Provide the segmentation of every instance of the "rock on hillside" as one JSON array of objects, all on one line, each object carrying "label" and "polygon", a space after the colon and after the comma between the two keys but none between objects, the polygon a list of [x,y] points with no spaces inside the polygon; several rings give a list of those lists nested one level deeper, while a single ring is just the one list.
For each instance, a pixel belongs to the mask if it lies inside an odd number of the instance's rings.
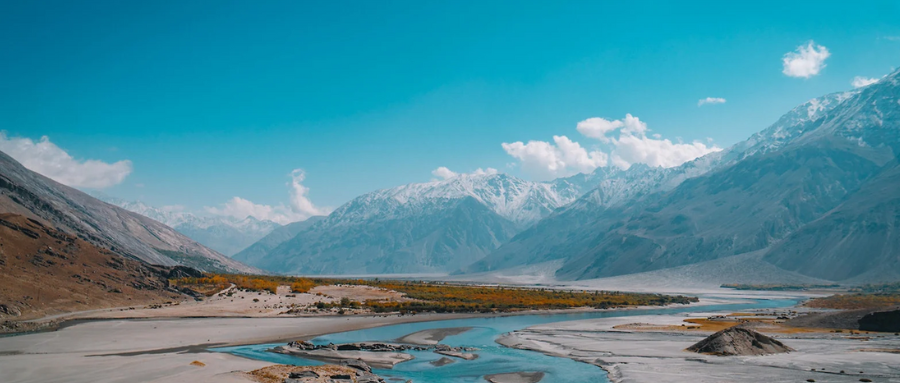
[{"label": "rock on hillside", "polygon": [[749,329],[743,328],[739,326],[735,326],[715,333],[701,341],[687,348],[687,350],[692,352],[723,356],[742,355],[763,355],[789,352],[794,350],[779,341]]},{"label": "rock on hillside", "polygon": [[860,330],[865,331],[890,332],[900,332],[900,308],[887,311],[880,311],[868,314],[858,321]]}]

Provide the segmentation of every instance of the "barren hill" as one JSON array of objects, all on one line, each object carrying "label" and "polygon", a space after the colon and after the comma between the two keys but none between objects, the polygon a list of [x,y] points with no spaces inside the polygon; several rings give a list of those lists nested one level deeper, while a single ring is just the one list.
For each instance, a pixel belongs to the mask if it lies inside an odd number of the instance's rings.
[{"label": "barren hill", "polygon": [[123,306],[142,305],[179,299],[183,296],[168,287],[168,279],[196,271],[181,267],[163,267],[151,266],[136,260],[128,259],[69,234],[60,231],[20,215],[6,213],[0,215],[0,320],[16,320],[31,319],[66,312]]},{"label": "barren hill", "polygon": [[0,213],[13,213],[22,215],[69,234],[74,235],[95,245],[121,255],[157,265],[173,266],[181,264],[206,271],[239,272],[252,272],[256,270],[224,256],[190,239],[162,223],[101,201],[73,188],[63,185],[27,169],[8,155],[0,152]]}]

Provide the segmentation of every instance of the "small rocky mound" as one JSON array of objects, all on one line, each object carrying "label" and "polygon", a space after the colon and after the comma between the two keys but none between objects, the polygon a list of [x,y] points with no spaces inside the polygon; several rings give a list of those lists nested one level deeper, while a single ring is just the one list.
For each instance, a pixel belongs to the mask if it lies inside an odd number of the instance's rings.
[{"label": "small rocky mound", "polygon": [[736,326],[718,332],[693,345],[686,350],[688,351],[707,354],[727,356],[732,355],[763,355],[789,352],[794,350],[775,339],[746,328]]}]

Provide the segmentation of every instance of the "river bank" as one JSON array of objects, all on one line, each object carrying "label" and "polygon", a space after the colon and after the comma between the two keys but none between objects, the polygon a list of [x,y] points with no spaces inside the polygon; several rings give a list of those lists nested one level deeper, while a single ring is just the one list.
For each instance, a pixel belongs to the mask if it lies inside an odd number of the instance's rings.
[{"label": "river bank", "polygon": [[[630,317],[708,311],[732,311],[751,308],[781,308],[793,306],[798,300],[790,299],[725,304],[633,310],[619,310],[584,312],[550,313],[542,315],[519,315],[471,318],[432,322],[415,323],[325,335],[311,340],[316,345],[337,345],[361,342],[381,342],[405,338],[411,335],[426,337],[439,336],[449,332],[455,332],[439,342],[452,347],[469,347],[478,349],[478,357],[471,360],[451,358],[452,364],[441,360],[443,356],[430,350],[422,351],[413,350],[407,351],[414,359],[394,365],[391,369],[382,369],[374,371],[387,379],[410,380],[418,383],[483,382],[488,375],[498,381],[512,378],[511,374],[543,372],[542,381],[575,383],[586,382],[602,382],[607,380],[607,373],[596,366],[569,359],[546,355],[541,353],[504,347],[494,342],[496,338],[508,332],[545,324],[608,317]],[[302,359],[283,359],[283,355],[274,354],[268,351],[284,344],[260,344],[235,347],[219,348],[215,350],[249,358],[281,363],[311,363]]]}]

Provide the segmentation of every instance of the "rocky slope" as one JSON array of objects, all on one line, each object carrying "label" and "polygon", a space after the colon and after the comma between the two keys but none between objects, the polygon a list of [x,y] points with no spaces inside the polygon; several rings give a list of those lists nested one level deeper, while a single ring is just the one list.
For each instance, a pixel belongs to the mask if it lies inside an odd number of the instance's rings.
[{"label": "rocky slope", "polygon": [[887,281],[900,279],[900,210],[900,166],[894,165],[882,170],[839,205],[819,218],[792,233],[766,253],[765,260],[781,268],[810,276],[833,280],[855,280],[868,283],[881,280]]},{"label": "rocky slope", "polygon": [[594,183],[594,188],[571,203],[559,209],[534,225],[519,233],[511,240],[483,259],[463,269],[467,272],[482,272],[507,268],[527,264],[535,264],[568,257],[586,247],[598,232],[606,231],[623,210],[638,203],[645,198],[671,189],[688,179],[706,173],[720,163],[721,153],[715,153],[675,168],[656,168],[641,164],[636,164],[626,170],[612,167],[596,169],[590,176]]},{"label": "rocky slope", "polygon": [[[37,221],[17,214],[3,213],[0,217],[0,275],[3,281],[0,285],[0,320],[15,320],[30,319],[64,312],[153,303],[160,303],[181,298],[181,294],[168,289],[168,278],[198,273],[191,269],[151,266],[139,261],[125,258],[106,249],[98,247],[73,235],[62,232]],[[8,323],[5,330],[16,330],[16,324]]]},{"label": "rocky slope", "polygon": [[340,210],[280,245],[252,265],[268,270],[304,274],[348,274],[437,272],[454,269],[477,260],[510,238],[516,232],[516,226],[472,197],[467,197],[456,200],[447,201],[438,209],[421,211],[416,214],[400,218],[388,217],[348,222],[340,214]]},{"label": "rocky slope", "polygon": [[138,259],[150,264],[167,266],[184,265],[207,271],[251,272],[255,270],[203,246],[163,224],[151,219],[98,200],[78,190],[65,186],[29,170],[4,153],[0,153],[0,212],[19,214],[61,231],[81,238],[96,246],[133,259]]}]

